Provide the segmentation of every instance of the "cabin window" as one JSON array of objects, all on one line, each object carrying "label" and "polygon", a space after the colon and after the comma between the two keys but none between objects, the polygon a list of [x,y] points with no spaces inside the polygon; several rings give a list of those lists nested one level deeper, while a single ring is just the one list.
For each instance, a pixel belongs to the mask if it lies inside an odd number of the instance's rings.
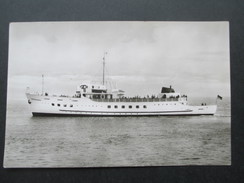
[{"label": "cabin window", "polygon": [[139,108],[139,105],[137,105],[136,108]]},{"label": "cabin window", "polygon": [[143,108],[147,108],[147,106],[145,105],[143,105]]},{"label": "cabin window", "polygon": [[53,103],[50,105],[55,106],[55,104]]},{"label": "cabin window", "polygon": [[109,105],[106,107],[111,108],[111,106]]},{"label": "cabin window", "polygon": [[115,104],[114,108],[118,108],[117,104],[116,106]]},{"label": "cabin window", "polygon": [[125,108],[125,106],[123,105],[120,107]]},{"label": "cabin window", "polygon": [[60,106],[60,104],[57,104],[57,106]]},{"label": "cabin window", "polygon": [[129,108],[132,108],[131,104],[130,106],[129,104]]},{"label": "cabin window", "polygon": [[91,87],[94,88],[94,86]]}]

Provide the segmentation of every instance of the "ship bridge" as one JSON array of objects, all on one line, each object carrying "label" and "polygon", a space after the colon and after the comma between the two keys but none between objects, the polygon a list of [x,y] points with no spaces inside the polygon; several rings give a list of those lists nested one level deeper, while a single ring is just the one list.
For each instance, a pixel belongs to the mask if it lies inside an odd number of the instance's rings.
[{"label": "ship bridge", "polygon": [[82,83],[81,85],[77,86],[76,95],[76,97],[86,97],[92,99],[107,99],[120,98],[124,96],[124,91],[119,89],[109,89],[104,85],[100,84],[86,83]]}]

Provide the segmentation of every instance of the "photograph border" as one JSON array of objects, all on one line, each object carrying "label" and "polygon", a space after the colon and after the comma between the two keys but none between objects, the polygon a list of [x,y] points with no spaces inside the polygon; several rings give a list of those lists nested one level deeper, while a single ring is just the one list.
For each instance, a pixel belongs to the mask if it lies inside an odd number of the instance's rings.
[{"label": "photograph border", "polygon": [[[156,0],[152,1],[140,0],[131,1],[107,0],[101,1],[97,0],[93,1],[77,1],[55,0],[51,1],[45,0],[39,0],[35,1],[29,0],[22,1],[14,0],[10,1],[6,0],[0,1],[0,65],[0,77],[1,85],[0,90],[1,94],[0,101],[1,105],[0,112],[0,137],[1,161],[0,182],[34,182],[71,182],[75,181],[92,182],[189,182],[239,182],[243,178],[241,174],[244,170],[244,146],[243,141],[244,137],[243,110],[244,112],[243,97],[243,93],[244,73],[242,69],[244,65],[243,39],[244,17],[242,13],[244,10],[244,4],[240,1],[233,1],[229,0],[217,1],[196,1],[192,0],[178,1],[167,0],[165,1]],[[39,169],[4,169],[3,164],[6,114],[7,86],[8,46],[9,22],[33,22],[35,21],[229,21],[230,25],[230,51],[231,85],[231,154],[232,166],[193,166],[159,167],[97,168],[53,169],[45,168]]]}]

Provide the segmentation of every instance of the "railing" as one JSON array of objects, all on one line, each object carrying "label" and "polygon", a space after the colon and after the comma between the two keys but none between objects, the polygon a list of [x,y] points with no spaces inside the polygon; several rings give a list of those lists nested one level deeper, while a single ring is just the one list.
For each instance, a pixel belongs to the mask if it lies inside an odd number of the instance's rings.
[{"label": "railing", "polygon": [[[185,101],[187,100],[186,96],[183,96],[179,98],[175,97],[169,98],[138,98],[125,98],[109,99],[98,99],[90,98],[90,100],[98,102],[162,102],[179,101]],[[44,95],[37,93],[31,93],[40,96],[50,97],[49,96],[55,97],[72,98],[80,98],[80,96],[76,96],[58,95]],[[88,96],[87,98],[89,98]]]},{"label": "railing", "polygon": [[118,99],[91,99],[92,101],[101,102],[155,102],[170,101],[177,101],[180,99],[178,98],[120,98]]}]

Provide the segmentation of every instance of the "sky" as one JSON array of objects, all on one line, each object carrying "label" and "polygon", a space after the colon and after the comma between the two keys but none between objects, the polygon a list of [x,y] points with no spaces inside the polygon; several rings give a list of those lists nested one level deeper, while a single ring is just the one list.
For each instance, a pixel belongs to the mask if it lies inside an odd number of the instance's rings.
[{"label": "sky", "polygon": [[44,74],[44,90],[51,94],[74,94],[77,86],[86,81],[102,81],[102,62],[105,51],[107,52],[106,59],[106,81],[116,87],[125,91],[126,95],[131,96],[139,95],[144,96],[154,94],[158,94],[163,86],[171,86],[178,92],[189,95],[187,97],[214,97],[218,95],[225,96],[230,96],[230,71],[229,38],[229,22],[123,22],[36,22],[14,23],[10,23],[9,42],[8,98],[15,99],[25,99],[25,90],[28,86],[34,91],[41,93],[42,87],[42,74]]}]

